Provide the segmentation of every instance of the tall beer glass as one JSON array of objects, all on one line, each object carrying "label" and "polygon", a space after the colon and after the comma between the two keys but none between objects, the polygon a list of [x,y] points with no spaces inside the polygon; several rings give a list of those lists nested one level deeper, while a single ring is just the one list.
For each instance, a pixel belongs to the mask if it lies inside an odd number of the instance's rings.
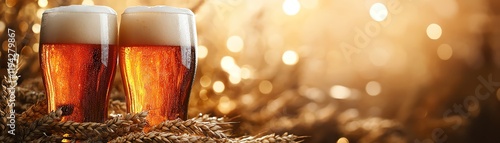
[{"label": "tall beer glass", "polygon": [[150,7],[140,6],[126,9],[122,16],[120,28],[120,42],[119,63],[126,93],[127,108],[129,112],[150,111],[147,119],[150,125],[154,125],[166,120],[179,118],[186,119],[189,96],[196,69],[197,61],[195,49],[197,42],[194,15],[190,10],[165,6],[160,6]]},{"label": "tall beer glass", "polygon": [[112,79],[113,79],[117,61],[116,40],[117,32],[116,13],[113,9],[103,6],[89,6],[74,5],[59,7],[47,10],[43,13],[40,37],[40,56],[41,68],[43,72],[43,79],[47,94],[47,98],[50,112],[62,107],[64,117],[61,120],[70,120],[80,122],[103,122],[107,117],[108,96]]}]

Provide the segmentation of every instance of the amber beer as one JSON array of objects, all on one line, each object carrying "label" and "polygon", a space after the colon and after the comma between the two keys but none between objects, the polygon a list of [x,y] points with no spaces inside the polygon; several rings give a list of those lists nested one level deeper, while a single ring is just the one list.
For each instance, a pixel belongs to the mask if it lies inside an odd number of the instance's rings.
[{"label": "amber beer", "polygon": [[126,9],[122,16],[120,31],[120,51],[119,53],[120,65],[126,93],[127,108],[129,112],[149,111],[147,118],[149,124],[154,125],[166,120],[179,118],[186,119],[187,115],[187,110],[190,92],[196,69],[197,60],[196,55],[196,33],[194,19],[194,14],[189,10],[164,6],[148,7],[141,6]]},{"label": "amber beer", "polygon": [[40,36],[40,56],[41,68],[43,72],[43,79],[47,94],[47,98],[49,106],[49,111],[53,111],[61,107],[64,116],[61,120],[70,120],[80,122],[103,122],[107,117],[108,96],[115,70],[117,60],[116,41],[116,35],[117,31],[116,22],[116,12],[109,7],[99,6],[78,6],[74,5],[54,8],[44,11],[42,19],[42,26]]}]

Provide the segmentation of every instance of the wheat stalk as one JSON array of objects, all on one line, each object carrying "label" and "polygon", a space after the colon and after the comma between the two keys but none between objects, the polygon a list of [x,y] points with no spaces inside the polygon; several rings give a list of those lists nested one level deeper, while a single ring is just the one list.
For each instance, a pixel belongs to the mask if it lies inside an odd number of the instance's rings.
[{"label": "wheat stalk", "polygon": [[229,139],[216,139],[208,137],[185,134],[178,135],[173,133],[168,133],[152,131],[147,133],[141,132],[129,134],[125,136],[116,138],[116,139],[110,141],[110,143],[121,143],[142,142],[156,142],[175,143],[227,143],[234,142]]},{"label": "wheat stalk", "polygon": [[291,143],[302,142],[300,141],[294,141],[296,140],[302,138],[292,134],[284,133],[283,135],[279,135],[271,134],[260,137],[257,138],[252,136],[240,138],[238,141],[240,143]]},{"label": "wheat stalk", "polygon": [[47,108],[48,107],[47,100],[40,100],[42,101],[38,101],[35,105],[33,105],[17,117],[16,119],[18,123],[18,124],[25,125],[29,125],[29,123],[33,122],[33,121],[42,117],[48,113]]},{"label": "wheat stalk", "polygon": [[185,134],[202,135],[217,138],[227,138],[227,136],[224,132],[228,129],[224,129],[216,123],[207,122],[203,122],[193,119],[189,119],[184,121],[180,119],[175,119],[177,120],[168,120],[152,127],[152,131],[170,132],[172,133]]},{"label": "wheat stalk", "polygon": [[45,98],[45,93],[43,92],[38,92],[31,89],[29,89],[25,87],[17,87],[16,90],[17,94],[16,97],[16,101],[23,102],[24,104],[29,103],[33,104],[38,102]]},{"label": "wheat stalk", "polygon": [[125,102],[118,100],[110,100],[109,103],[108,107],[108,111],[112,113],[113,114],[123,114],[127,113],[126,104]]},{"label": "wheat stalk", "polygon": [[60,122],[53,125],[48,131],[54,134],[67,134],[72,138],[81,140],[88,139],[96,141],[109,140],[117,137],[122,136],[128,133],[142,131],[146,123],[145,117],[147,116],[147,112],[142,112],[135,114],[128,114],[122,117],[117,117],[110,119],[103,123],[99,123],[89,122],[81,123],[70,121]]},{"label": "wheat stalk", "polygon": [[16,136],[19,140],[26,141],[32,141],[39,138],[43,136],[46,131],[52,126],[53,126],[58,123],[61,119],[63,113],[61,109],[59,109],[46,115],[41,118],[34,121],[28,126],[20,126],[19,133],[21,135],[16,135]]},{"label": "wheat stalk", "polygon": [[61,142],[62,139],[63,141],[64,137],[60,135],[51,135],[49,136],[45,136],[37,139],[31,142],[38,143],[46,143],[51,142],[49,143]]}]

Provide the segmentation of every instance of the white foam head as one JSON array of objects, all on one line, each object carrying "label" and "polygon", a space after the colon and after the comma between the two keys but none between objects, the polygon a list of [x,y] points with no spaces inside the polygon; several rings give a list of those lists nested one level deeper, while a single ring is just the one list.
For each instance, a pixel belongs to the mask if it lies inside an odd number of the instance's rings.
[{"label": "white foam head", "polygon": [[138,6],[132,7],[126,9],[122,16],[120,27],[120,46],[135,46],[158,45],[181,46],[185,46],[190,47],[195,46],[197,42],[195,21],[193,12],[191,10],[183,8],[178,8],[166,6],[156,6],[152,7],[142,6]]},{"label": "white foam head", "polygon": [[67,6],[58,7],[46,10],[43,14],[41,31],[40,36],[40,40],[42,44],[47,43],[59,43],[82,44],[116,44],[117,28],[116,13],[112,8],[104,6],[94,6],[73,5]]}]

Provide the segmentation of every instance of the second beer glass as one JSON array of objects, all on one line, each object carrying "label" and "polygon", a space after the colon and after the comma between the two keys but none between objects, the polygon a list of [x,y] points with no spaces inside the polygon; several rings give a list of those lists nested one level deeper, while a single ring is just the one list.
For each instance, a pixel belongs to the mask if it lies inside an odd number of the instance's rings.
[{"label": "second beer glass", "polygon": [[186,119],[189,96],[196,69],[197,61],[195,49],[197,42],[194,15],[190,10],[170,7],[166,6],[160,6],[150,7],[140,6],[126,9],[122,16],[120,30],[120,39],[119,64],[124,82],[128,112],[150,111],[147,119],[150,125],[158,124],[167,119],[172,119],[179,118]]}]

